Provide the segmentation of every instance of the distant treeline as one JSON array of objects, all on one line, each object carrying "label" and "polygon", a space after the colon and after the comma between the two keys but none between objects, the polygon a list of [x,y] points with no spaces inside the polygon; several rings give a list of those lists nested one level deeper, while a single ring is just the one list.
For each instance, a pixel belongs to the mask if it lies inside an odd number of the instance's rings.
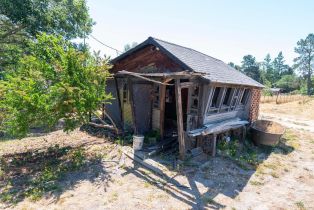
[{"label": "distant treeline", "polygon": [[300,94],[314,95],[314,79],[313,75],[314,63],[314,34],[309,34],[306,38],[301,40],[297,42],[297,45],[294,50],[299,55],[294,60],[294,64],[291,66],[285,63],[285,59],[283,54],[281,51],[275,58],[271,58],[270,54],[267,54],[263,61],[259,62],[255,60],[257,59],[252,55],[245,55],[242,60],[241,65],[237,65],[231,62],[228,64],[236,69],[241,71],[250,77],[258,81],[266,86],[264,91],[265,95],[272,92],[268,91],[271,88],[281,88],[283,92],[294,92]]}]

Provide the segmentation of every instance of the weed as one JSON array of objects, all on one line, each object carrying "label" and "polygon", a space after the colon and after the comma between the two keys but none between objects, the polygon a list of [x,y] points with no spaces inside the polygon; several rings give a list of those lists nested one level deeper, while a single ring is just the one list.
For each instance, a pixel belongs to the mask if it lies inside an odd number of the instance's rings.
[{"label": "weed", "polygon": [[300,145],[298,141],[298,136],[291,130],[287,130],[284,135],[282,139],[283,142],[286,143],[287,143],[287,145],[292,147],[292,148],[296,150],[297,149],[299,149]]},{"label": "weed", "polygon": [[118,193],[117,192],[113,192],[109,197],[109,202],[111,203],[117,200],[118,198]]},{"label": "weed", "polygon": [[149,182],[145,182],[144,185],[145,188],[147,188],[151,187],[151,184]]},{"label": "weed", "polygon": [[271,176],[275,178],[279,178],[279,176],[276,172],[272,171],[270,174]]},{"label": "weed", "polygon": [[298,209],[302,210],[306,210],[304,203],[301,201],[296,202],[295,204],[298,208]]},{"label": "weed", "polygon": [[245,142],[242,144],[237,140],[232,140],[229,142],[223,141],[219,141],[217,146],[221,153],[222,154],[236,161],[240,167],[244,169],[248,169],[248,165],[255,167],[262,161],[258,158],[258,148],[256,148],[253,144],[249,142]]},{"label": "weed", "polygon": [[215,203],[213,199],[209,197],[204,195],[204,196],[201,197],[203,203],[206,204],[211,204]]}]

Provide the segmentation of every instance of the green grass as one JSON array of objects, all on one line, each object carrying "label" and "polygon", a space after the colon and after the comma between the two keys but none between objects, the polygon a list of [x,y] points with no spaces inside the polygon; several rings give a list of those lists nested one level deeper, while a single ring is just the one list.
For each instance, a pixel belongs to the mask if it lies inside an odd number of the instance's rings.
[{"label": "green grass", "polygon": [[295,204],[298,208],[298,209],[302,210],[306,210],[304,203],[301,201],[296,202]]},{"label": "green grass", "polygon": [[246,169],[247,169],[248,166],[257,167],[257,165],[262,161],[258,158],[258,154],[261,153],[258,148],[248,141],[243,142],[245,143],[240,143],[238,140],[234,139],[229,142],[223,141],[224,140],[219,141],[217,147],[218,149],[223,155],[228,157],[236,161],[241,168]]},{"label": "green grass", "polygon": [[207,204],[212,204],[216,202],[211,198],[207,196],[202,196],[201,198],[202,202],[206,205]]},{"label": "green grass", "polygon": [[[278,154],[287,154],[300,147],[300,145],[298,141],[298,137],[292,130],[288,130],[278,145],[271,147],[262,146],[260,147],[255,146],[248,138],[243,143],[236,139],[232,139],[229,143],[223,140],[219,140],[217,146],[218,151],[224,156],[228,157],[236,162],[241,168],[246,169],[252,167],[256,169],[265,159],[269,155],[273,152]],[[277,165],[267,165],[264,167],[268,167],[272,169],[276,169]]]}]

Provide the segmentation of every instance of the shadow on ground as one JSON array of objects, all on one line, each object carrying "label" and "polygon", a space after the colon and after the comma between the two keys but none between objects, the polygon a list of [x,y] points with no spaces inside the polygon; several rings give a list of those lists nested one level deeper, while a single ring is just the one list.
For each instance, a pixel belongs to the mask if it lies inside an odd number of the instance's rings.
[{"label": "shadow on ground", "polygon": [[123,175],[124,176],[130,173],[154,185],[160,189],[166,192],[174,198],[189,205],[193,209],[202,209],[206,208],[219,209],[226,207],[224,205],[215,201],[214,198],[220,195],[226,199],[234,199],[244,188],[251,177],[255,172],[258,165],[262,163],[273,153],[287,154],[293,151],[293,147],[286,144],[286,140],[284,137],[277,147],[257,147],[250,144],[249,147],[244,143],[238,144],[236,149],[234,145],[226,148],[219,147],[225,151],[220,150],[218,157],[208,157],[208,160],[204,163],[189,161],[183,161],[179,169],[174,169],[170,160],[174,160],[174,157],[166,157],[162,154],[152,159],[168,168],[172,172],[176,175],[170,176],[162,172],[156,167],[151,166],[150,170],[155,173],[146,173],[144,169],[148,169],[137,162],[133,162],[135,167],[128,167]]},{"label": "shadow on ground", "polygon": [[[131,167],[124,167],[125,171],[124,176],[131,173],[143,180],[153,184],[160,189],[164,191],[177,200],[185,203],[194,209],[202,209],[208,207],[216,209],[224,208],[224,205],[215,201],[217,196],[221,195],[231,199],[235,198],[243,189],[246,185],[251,176],[255,173],[256,167],[264,161],[272,153],[288,154],[293,151],[293,148],[285,143],[293,138],[289,136],[283,138],[279,145],[275,147],[258,148],[253,145],[244,143],[238,143],[225,145],[218,142],[219,153],[217,157],[213,158],[210,157],[207,162],[203,163],[188,160],[181,163],[179,167],[175,166],[172,161],[176,153],[165,154],[161,154],[153,158],[157,162],[167,167],[172,175],[171,176],[164,172],[158,173],[145,173],[143,166],[136,163]],[[65,191],[73,189],[78,182],[85,180],[92,182],[100,182],[106,188],[112,179],[110,171],[103,165],[103,157],[91,155],[84,149],[90,145],[82,145],[76,148],[66,147],[61,148],[57,146],[49,148],[43,151],[34,151],[16,154],[11,154],[0,158],[0,200],[8,206],[11,206],[27,198],[37,200],[43,197],[51,198],[56,202],[60,199],[60,195]]]},{"label": "shadow on ground", "polygon": [[56,202],[58,201],[62,193],[73,188],[77,183],[83,180],[87,180],[91,182],[100,181],[106,187],[112,178],[102,163],[100,158],[87,155],[83,147],[74,148],[68,147],[63,147],[61,148],[57,145],[42,151],[35,151],[16,154],[11,154],[0,158],[1,163],[0,172],[0,200],[9,207],[22,201],[26,198],[29,198],[35,201],[43,197],[52,198]]}]

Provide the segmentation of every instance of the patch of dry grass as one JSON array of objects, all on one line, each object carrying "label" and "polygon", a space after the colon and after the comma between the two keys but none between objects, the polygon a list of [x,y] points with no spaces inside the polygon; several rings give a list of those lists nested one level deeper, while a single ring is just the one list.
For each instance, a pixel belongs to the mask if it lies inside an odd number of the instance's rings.
[{"label": "patch of dry grass", "polygon": [[111,203],[112,203],[118,200],[118,193],[117,192],[113,192],[109,195],[108,202]]},{"label": "patch of dry grass", "polygon": [[265,184],[259,181],[253,180],[249,182],[251,183],[249,184],[256,186],[261,186]]},{"label": "patch of dry grass", "polygon": [[303,101],[296,101],[282,104],[268,103],[261,103],[260,105],[260,109],[261,113],[265,112],[266,113],[274,113],[279,114],[288,115],[292,117],[305,119],[312,120],[314,119],[312,119],[314,115],[314,111],[313,106],[314,108],[314,102],[313,98],[308,98],[307,100]]}]

